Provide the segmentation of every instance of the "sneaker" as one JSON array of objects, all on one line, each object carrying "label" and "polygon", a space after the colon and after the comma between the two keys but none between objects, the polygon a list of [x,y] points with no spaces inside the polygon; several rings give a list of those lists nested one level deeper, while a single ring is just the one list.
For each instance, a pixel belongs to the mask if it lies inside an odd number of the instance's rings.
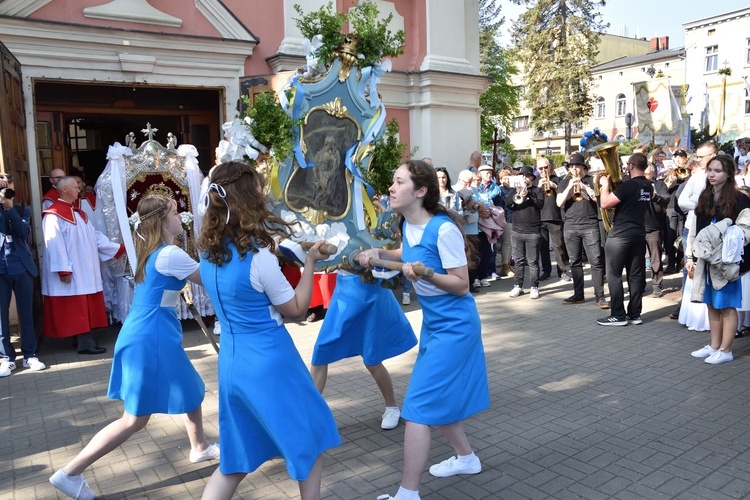
[{"label": "sneaker", "polygon": [[198,452],[191,449],[189,456],[190,463],[199,463],[205,461],[212,460],[220,458],[220,449],[218,443],[210,444],[203,452]]},{"label": "sneaker", "polygon": [[725,352],[718,349],[714,354],[705,358],[705,362],[711,364],[719,364],[732,361],[733,357],[732,351]]},{"label": "sneaker", "polygon": [[650,259],[646,259],[645,264],[645,269],[647,270],[651,270],[651,261]]},{"label": "sneaker", "polygon": [[477,288],[481,287],[481,284],[479,279],[475,279],[473,283],[473,285],[476,289]]},{"label": "sneaker", "polygon": [[563,272],[560,277],[561,280],[564,281],[568,282],[571,281],[571,278],[567,273]]},{"label": "sneaker", "polygon": [[572,296],[565,299],[561,302],[565,305],[581,304],[585,302],[585,299],[581,297]]},{"label": "sneaker", "polygon": [[512,297],[517,297],[523,294],[525,294],[524,293],[523,289],[519,286],[514,286],[514,287],[510,293],[509,296]]},{"label": "sneaker", "polygon": [[15,362],[10,361],[8,357],[3,357],[0,363],[0,377],[6,377],[10,375],[12,371],[16,370],[16,366]]},{"label": "sneaker", "polygon": [[483,287],[489,287],[490,285],[489,281],[486,279],[481,279],[480,281],[480,285]]},{"label": "sneaker", "polygon": [[711,345],[707,345],[702,348],[691,353],[691,356],[698,358],[707,358],[719,351],[714,349],[709,346]]},{"label": "sneaker", "polygon": [[40,371],[46,369],[46,365],[42,362],[36,357],[30,357],[24,359],[23,363],[23,367],[29,369],[33,371]]},{"label": "sneaker", "polygon": [[608,317],[597,320],[597,323],[602,326],[627,326],[628,322],[626,318],[620,318],[613,316]]},{"label": "sneaker", "polygon": [[641,325],[643,322],[640,316],[634,317],[627,316],[627,323],[631,325]]},{"label": "sneaker", "polygon": [[217,318],[217,320],[214,322],[213,333],[213,334],[218,336],[219,335],[221,334],[221,325]]},{"label": "sneaker", "polygon": [[430,474],[437,477],[447,477],[462,474],[476,474],[481,472],[481,462],[475,454],[472,459],[467,464],[453,456],[446,460],[445,460],[438,464],[432,465],[429,469]]},{"label": "sneaker", "polygon": [[538,299],[539,297],[539,290],[538,288],[532,287],[530,291],[530,299]]},{"label": "sneaker", "polygon": [[96,496],[93,490],[90,489],[88,484],[84,479],[82,474],[77,476],[69,476],[61,469],[57,471],[50,477],[49,482],[60,491],[71,498],[83,500],[93,500]]},{"label": "sneaker", "polygon": [[655,287],[652,294],[652,297],[657,298],[659,298],[663,297],[663,292],[661,288],[657,288]]},{"label": "sneaker", "polygon": [[596,306],[600,308],[605,310],[610,308],[610,306],[606,299],[603,297],[599,297],[596,301]]},{"label": "sneaker", "polygon": [[387,407],[385,412],[382,416],[381,429],[388,430],[396,428],[398,425],[400,417],[400,412],[398,408],[393,408]]},{"label": "sneaker", "polygon": [[410,305],[411,303],[410,293],[403,293],[402,298],[402,305]]},{"label": "sneaker", "polygon": [[499,280],[500,278],[500,277],[497,273],[493,272],[491,276],[491,278],[494,282],[494,280]]}]

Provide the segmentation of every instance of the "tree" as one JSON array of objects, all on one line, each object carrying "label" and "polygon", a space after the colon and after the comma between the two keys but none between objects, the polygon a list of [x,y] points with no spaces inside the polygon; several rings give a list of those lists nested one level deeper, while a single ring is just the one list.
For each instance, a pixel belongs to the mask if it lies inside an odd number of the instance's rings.
[{"label": "tree", "polygon": [[491,77],[493,81],[485,92],[480,98],[481,114],[481,140],[483,144],[493,139],[493,133],[496,126],[509,127],[518,109],[520,90],[511,84],[512,77],[519,72],[510,62],[507,56],[507,51],[498,44],[497,39],[498,31],[504,22],[504,18],[500,16],[500,7],[495,0],[481,0],[479,9],[480,41],[480,66],[481,72]]},{"label": "tree", "polygon": [[582,121],[592,114],[593,108],[590,92],[592,80],[590,69],[595,63],[595,58],[598,53],[599,34],[609,25],[602,23],[598,8],[605,5],[605,0],[518,0],[530,7],[519,18],[512,30],[515,46],[514,52],[525,71],[525,96],[532,112],[531,127],[538,132],[544,132],[560,127],[564,128],[566,153],[570,154],[571,128],[573,123]]}]

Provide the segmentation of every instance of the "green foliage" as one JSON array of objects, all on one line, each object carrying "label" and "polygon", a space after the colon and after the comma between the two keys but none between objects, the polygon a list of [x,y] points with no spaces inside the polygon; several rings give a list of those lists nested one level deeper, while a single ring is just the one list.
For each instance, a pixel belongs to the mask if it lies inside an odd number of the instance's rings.
[{"label": "green foliage", "polygon": [[640,140],[637,138],[633,138],[628,141],[622,142],[618,148],[618,154],[622,156],[631,155],[636,147],[640,145]]},{"label": "green foliage", "polygon": [[311,39],[317,35],[321,35],[323,39],[323,45],[314,53],[322,61],[329,65],[335,55],[337,49],[344,40],[345,36],[341,29],[350,21],[352,30],[351,35],[358,36],[358,52],[365,58],[359,60],[357,64],[361,67],[371,66],[386,56],[397,56],[403,53],[403,47],[405,40],[404,30],[399,30],[394,34],[387,28],[394,15],[390,14],[386,19],[378,20],[379,8],[370,0],[361,0],[352,9],[350,14],[336,12],[333,8],[333,3],[329,2],[327,6],[306,14],[297,3],[293,6],[300,18],[292,18],[304,37]]},{"label": "green foliage", "polygon": [[520,17],[513,30],[515,48],[514,53],[525,70],[526,97],[532,111],[531,125],[534,130],[541,131],[564,127],[566,131],[566,151],[570,152],[570,124],[585,120],[593,111],[591,92],[592,81],[590,68],[595,65],[600,35],[607,25],[599,21],[601,17],[597,9],[605,4],[604,0],[536,0]]},{"label": "green foliage", "polygon": [[524,166],[535,166],[536,164],[536,159],[533,157],[529,155],[524,155],[522,156],[518,156],[515,161],[520,161],[522,162]]},{"label": "green foliage", "polygon": [[377,20],[380,9],[370,0],[360,0],[353,8],[349,15],[349,19],[353,33],[359,36],[358,52],[365,57],[358,63],[360,67],[371,66],[386,56],[396,57],[404,53],[405,34],[403,30],[399,30],[394,34],[387,28],[393,17],[392,13],[382,20]]},{"label": "green foliage", "polygon": [[253,134],[259,142],[269,148],[273,148],[274,157],[279,161],[283,161],[292,152],[300,120],[294,120],[285,111],[280,104],[273,90],[256,94],[254,103],[247,95],[242,97],[243,104],[245,109],[245,115],[253,120],[252,129]]},{"label": "green foliage", "polygon": [[[407,144],[398,140],[399,125],[395,118],[388,122],[384,133],[379,139],[374,142],[374,148],[367,171],[365,173],[365,180],[380,194],[386,193],[393,180],[394,171],[406,160]],[[418,150],[415,147],[410,153],[410,157]]]}]

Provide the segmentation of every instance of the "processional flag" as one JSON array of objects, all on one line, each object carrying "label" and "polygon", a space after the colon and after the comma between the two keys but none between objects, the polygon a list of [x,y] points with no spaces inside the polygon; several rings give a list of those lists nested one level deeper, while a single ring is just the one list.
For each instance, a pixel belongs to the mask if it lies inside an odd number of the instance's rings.
[{"label": "processional flag", "polygon": [[672,91],[667,77],[654,80],[634,83],[634,90],[636,106],[636,111],[639,134],[653,135],[660,130],[670,130],[679,129],[681,122],[680,107]]}]

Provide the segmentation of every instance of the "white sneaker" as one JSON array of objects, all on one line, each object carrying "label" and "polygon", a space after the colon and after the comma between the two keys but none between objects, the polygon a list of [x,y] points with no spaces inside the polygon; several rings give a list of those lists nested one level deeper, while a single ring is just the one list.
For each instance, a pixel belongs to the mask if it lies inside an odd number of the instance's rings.
[{"label": "white sneaker", "polygon": [[718,349],[715,353],[705,359],[705,362],[711,364],[719,364],[732,361],[733,357],[732,351],[725,352]]},{"label": "white sneaker", "polygon": [[214,324],[213,330],[213,334],[218,336],[219,335],[221,334],[221,325],[217,318]]},{"label": "white sneaker", "polygon": [[46,365],[38,359],[35,355],[34,357],[25,358],[23,362],[23,367],[29,369],[33,371],[40,371],[46,369]]},{"label": "white sneaker", "polygon": [[10,375],[12,371],[16,370],[16,366],[15,362],[10,361],[8,357],[2,357],[2,361],[0,361],[0,377],[6,377]]},{"label": "white sneaker", "polygon": [[486,279],[481,279],[480,281],[480,285],[483,287],[489,287],[490,285],[489,281]]},{"label": "white sneaker", "polygon": [[411,303],[410,293],[403,293],[402,298],[402,305],[410,305]]},{"label": "white sneaker", "polygon": [[567,273],[563,272],[560,277],[561,280],[566,282],[571,281],[571,278]]},{"label": "white sneaker", "polygon": [[530,291],[530,299],[538,299],[539,297],[539,289],[537,288],[532,287]]},{"label": "white sneaker", "polygon": [[493,272],[491,276],[491,279],[494,280],[499,280],[500,278],[500,277],[497,273]]},{"label": "white sneaker", "polygon": [[710,345],[707,345],[702,348],[691,353],[691,356],[698,358],[706,358],[711,356],[717,352],[719,350],[715,350],[710,347]]},{"label": "white sneaker", "polygon": [[50,477],[49,482],[60,491],[71,498],[83,500],[91,500],[95,499],[95,493],[90,489],[88,484],[84,479],[82,474],[77,476],[69,476],[61,469],[57,471]]},{"label": "white sneaker", "polygon": [[219,459],[220,457],[220,449],[218,443],[210,444],[203,452],[197,452],[191,449],[189,456],[190,463],[197,463],[210,460]]},{"label": "white sneaker", "polygon": [[510,293],[509,296],[512,297],[517,297],[523,294],[525,294],[524,293],[523,289],[519,286],[514,286],[514,287]]},{"label": "white sneaker", "polygon": [[473,285],[476,289],[477,288],[481,287],[481,284],[479,279],[475,279],[473,283]]},{"label": "white sneaker", "polygon": [[400,409],[396,408],[387,407],[384,414],[382,416],[381,429],[388,430],[396,428],[398,425],[400,417]]},{"label": "white sneaker", "polygon": [[446,460],[438,464],[433,465],[429,469],[430,474],[437,477],[447,477],[462,474],[476,474],[481,472],[481,464],[479,459],[474,455],[472,460],[467,463],[453,456]]}]

